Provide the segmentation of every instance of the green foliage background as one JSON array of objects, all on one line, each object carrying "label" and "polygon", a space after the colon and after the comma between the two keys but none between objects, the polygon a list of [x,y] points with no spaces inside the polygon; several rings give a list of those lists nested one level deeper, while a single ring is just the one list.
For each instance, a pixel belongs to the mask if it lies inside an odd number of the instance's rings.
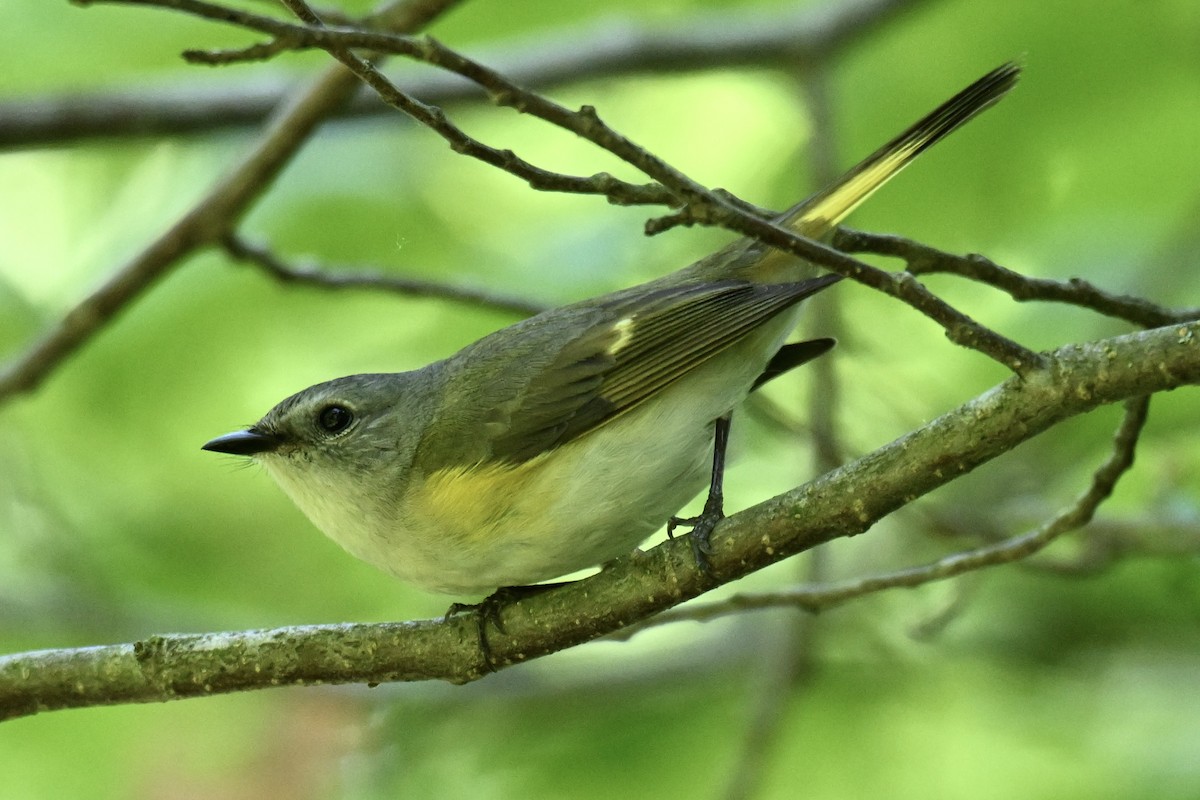
[{"label": "green foliage background", "polygon": [[[174,271],[35,392],[0,405],[0,652],[127,641],[153,633],[437,616],[449,600],[415,592],[349,557],[318,534],[261,473],[198,451],[207,438],[252,421],[284,395],[334,375],[415,368],[513,319],[444,302],[281,286],[208,253]],[[1080,578],[1014,566],[917,591],[873,596],[813,620],[802,677],[782,695],[779,736],[764,748],[761,798],[1194,798],[1200,790],[1200,591],[1196,393],[1157,398],[1138,464],[1101,515],[1148,534],[1155,547]],[[191,798],[722,796],[753,728],[751,718],[797,616],[781,612],[656,630],[624,643],[596,643],[462,687],[434,685],[290,689],[169,704],[59,712],[0,724],[0,797]],[[985,70],[1016,56],[1028,66],[1020,89],[887,188],[852,221],[862,228],[900,233],[951,251],[978,251],[1030,275],[1087,280],[1171,305],[1200,305],[1200,155],[1200,7],[1192,0],[945,2],[925,2],[837,55],[827,72],[841,164],[851,163]],[[659,275],[715,248],[725,235],[698,229],[647,240],[639,234],[646,210],[613,208],[594,198],[536,194],[512,178],[454,155],[429,132],[392,117],[327,125],[249,217],[244,230],[284,252],[563,302]],[[105,142],[0,153],[0,358],[12,359],[100,280],[183,213],[254,139],[246,133]],[[779,207],[812,190],[805,150],[813,130],[795,81],[774,71],[726,69],[703,73],[589,81],[552,92],[566,104],[592,103],[616,127],[700,180]],[[182,64],[179,49],[245,43],[245,34],[163,11],[18,0],[0,5],[0,95],[7,99],[90,89],[229,85],[261,75],[307,76],[328,60],[316,53],[214,71]],[[1017,533],[1070,501],[1105,454],[1117,411],[1107,408],[1055,430],[828,554],[828,577],[849,577],[924,561],[972,542],[929,535],[931,516],[985,537]],[[999,381],[999,367],[949,345],[930,322],[859,287],[836,289],[847,327],[839,353],[844,438],[852,455],[882,444]],[[520,40],[553,42],[605,19],[666,31],[715,15],[768,15],[798,4],[625,0],[596,4],[471,0],[432,31],[471,54]],[[1038,349],[1118,333],[1119,325],[1058,306],[1024,306],[955,279],[928,282],[969,313]],[[469,132],[555,169],[628,172],[564,134],[488,106],[449,109]],[[737,509],[804,480],[811,472],[806,447],[743,415],[729,504]],[[745,591],[796,581],[806,567],[789,562],[730,588]],[[803,374],[775,386],[774,398],[802,409]],[[1077,539],[1054,549],[1065,560],[1080,549]]]}]

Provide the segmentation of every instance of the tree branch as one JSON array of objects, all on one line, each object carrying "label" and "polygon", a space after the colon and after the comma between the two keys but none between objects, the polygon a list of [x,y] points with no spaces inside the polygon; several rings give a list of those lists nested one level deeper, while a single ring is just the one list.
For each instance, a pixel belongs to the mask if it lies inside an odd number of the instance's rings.
[{"label": "tree branch", "polygon": [[834,246],[843,251],[854,253],[869,253],[900,258],[906,263],[908,272],[915,275],[941,273],[956,274],[1000,289],[1019,302],[1040,301],[1065,303],[1085,308],[1147,328],[1157,327],[1200,318],[1200,308],[1170,310],[1136,297],[1116,295],[1102,290],[1081,279],[1075,279],[1065,282],[1028,277],[996,264],[982,255],[974,254],[963,256],[949,254],[912,240],[897,236],[864,232],[842,227],[835,233]]},{"label": "tree branch", "polygon": [[[713,533],[712,574],[724,584],[823,542],[864,532],[884,516],[1068,418],[1100,406],[1200,382],[1200,322],[1192,322],[1066,347],[1045,356],[1047,367],[1023,377],[1014,376],[971,401],[890,444],[805,485],[728,518]],[[60,708],[129,702],[149,702],[283,685],[437,679],[464,683],[486,674],[472,615],[436,622],[302,627],[240,633],[155,637],[135,644],[18,654],[0,659],[0,719]],[[491,637],[492,662],[502,666],[523,662],[600,637],[706,592],[714,581],[697,570],[688,541],[668,541],[639,557],[624,559],[595,576],[517,601],[500,610],[506,635]]]},{"label": "tree branch", "polygon": [[236,259],[251,264],[279,282],[310,285],[332,290],[361,289],[384,291],[406,296],[438,298],[486,309],[509,312],[522,316],[529,316],[545,310],[545,306],[521,297],[450,285],[445,283],[383,274],[378,272],[331,270],[315,264],[290,265],[266,246],[252,244],[233,233],[222,238],[221,243],[227,254]]},{"label": "tree branch", "polygon": [[[737,67],[802,67],[821,61],[902,14],[926,4],[928,0],[833,0],[798,12],[750,15],[744,10],[713,15],[698,22],[658,30],[639,28],[628,22],[611,22],[539,34],[537,38],[507,43],[484,53],[480,58],[528,89],[543,90],[574,82],[652,73],[685,73]],[[94,137],[115,138],[205,133],[260,124],[291,91],[294,81],[261,77],[237,85],[213,87],[204,83],[63,95],[0,103],[0,149],[75,143]],[[416,73],[394,78],[414,95],[437,106],[479,99],[480,93],[475,86],[447,73]],[[363,86],[333,117],[367,117],[389,113]]]}]

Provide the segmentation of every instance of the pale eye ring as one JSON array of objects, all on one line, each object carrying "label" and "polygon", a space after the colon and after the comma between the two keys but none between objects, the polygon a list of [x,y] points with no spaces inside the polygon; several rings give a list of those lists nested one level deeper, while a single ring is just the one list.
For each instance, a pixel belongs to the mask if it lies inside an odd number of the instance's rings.
[{"label": "pale eye ring", "polygon": [[354,415],[350,410],[343,406],[335,404],[324,406],[317,414],[317,423],[321,430],[329,434],[337,434],[347,429],[353,421]]}]

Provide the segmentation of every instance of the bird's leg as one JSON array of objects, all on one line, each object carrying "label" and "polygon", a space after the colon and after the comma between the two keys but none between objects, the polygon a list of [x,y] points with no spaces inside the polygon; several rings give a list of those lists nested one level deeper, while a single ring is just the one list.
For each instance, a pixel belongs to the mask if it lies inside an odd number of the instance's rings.
[{"label": "bird's leg", "polygon": [[710,542],[711,535],[716,525],[724,518],[723,503],[723,476],[732,414],[727,414],[715,420],[714,431],[714,450],[709,492],[702,512],[697,516],[689,518],[671,517],[668,522],[668,536],[673,538],[674,529],[678,526],[683,525],[691,527],[690,539],[694,558],[702,573],[711,577],[711,567],[708,556],[713,552]]},{"label": "bird's leg", "polygon": [[456,602],[451,605],[444,616],[444,621],[457,614],[467,612],[475,613],[478,641],[485,668],[489,673],[498,670],[493,659],[487,629],[489,623],[501,634],[506,633],[500,613],[505,606],[524,598],[532,596],[570,582],[501,587],[478,603],[469,604]]}]

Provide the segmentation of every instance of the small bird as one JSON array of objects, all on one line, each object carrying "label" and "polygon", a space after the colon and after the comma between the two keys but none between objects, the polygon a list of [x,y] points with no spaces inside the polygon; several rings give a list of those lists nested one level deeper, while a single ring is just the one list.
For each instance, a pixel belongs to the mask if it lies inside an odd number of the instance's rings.
[{"label": "small bird", "polygon": [[[742,239],[679,271],[637,286],[543,312],[485,337],[443,360],[410,372],[352,375],[317,384],[283,400],[251,427],[210,440],[202,449],[255,458],[316,526],[351,553],[422,589],[458,595],[488,594],[500,587],[532,585],[613,560],[634,550],[710,483],[710,497],[690,536],[702,566],[707,562],[709,532],[723,514],[720,486],[729,415],[761,383],[829,350],[832,339],[783,344],[798,320],[800,302],[840,280],[840,275],[814,276],[814,265],[751,239]],[[1010,62],[980,78],[821,191],[776,218],[777,222],[808,238],[819,239],[924,150],[1001,98],[1015,84],[1021,68]]]}]

